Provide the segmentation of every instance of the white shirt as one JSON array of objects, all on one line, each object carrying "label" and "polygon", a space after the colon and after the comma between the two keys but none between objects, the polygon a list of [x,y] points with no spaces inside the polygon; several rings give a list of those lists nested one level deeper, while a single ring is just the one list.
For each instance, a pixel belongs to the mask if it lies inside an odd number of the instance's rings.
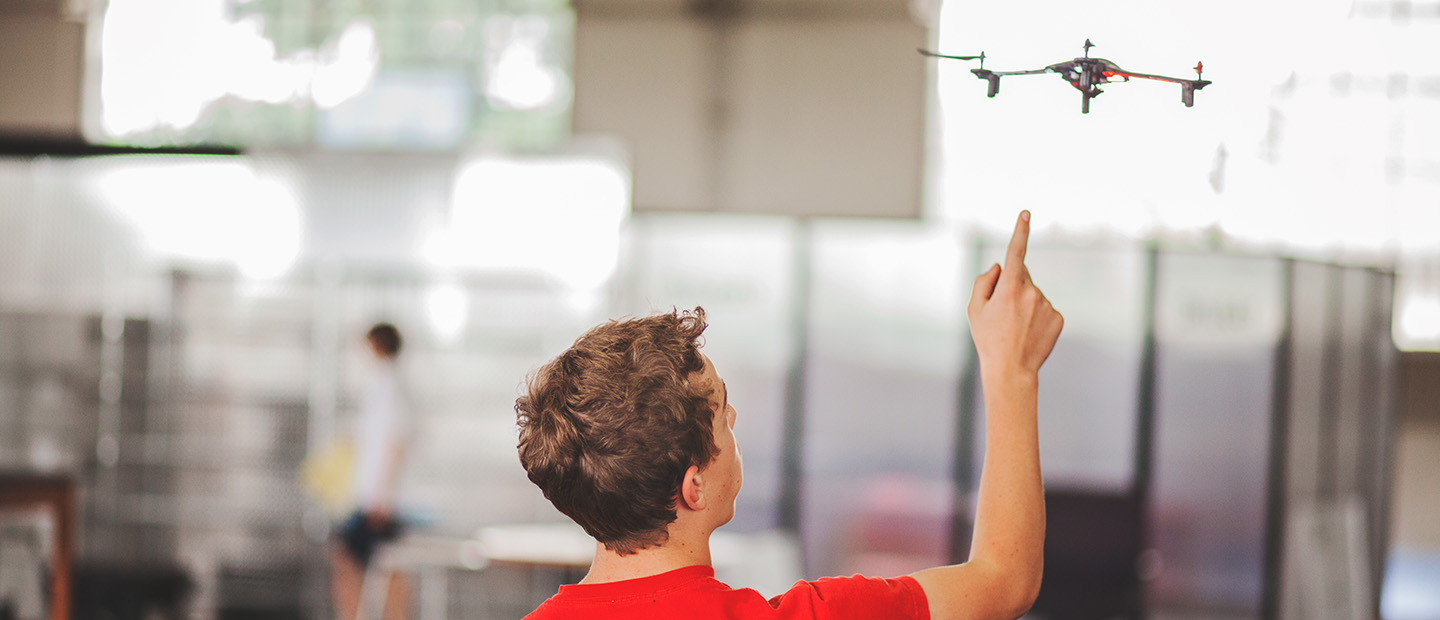
[{"label": "white shirt", "polygon": [[377,360],[373,375],[363,395],[357,420],[355,450],[355,465],[352,492],[362,510],[368,510],[385,501],[393,507],[399,474],[396,470],[402,464],[395,461],[397,449],[409,442],[411,430],[405,398],[399,380],[397,367],[393,360]]}]

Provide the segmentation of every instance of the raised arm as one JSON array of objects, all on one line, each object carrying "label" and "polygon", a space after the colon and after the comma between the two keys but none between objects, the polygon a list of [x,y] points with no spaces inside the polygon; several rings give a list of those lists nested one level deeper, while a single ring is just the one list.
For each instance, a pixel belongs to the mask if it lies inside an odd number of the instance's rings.
[{"label": "raised arm", "polygon": [[1039,455],[1037,415],[1038,371],[1054,347],[1063,326],[1063,319],[1032,281],[1024,263],[1029,233],[1029,212],[1021,212],[1007,251],[1003,268],[996,264],[976,279],[968,309],[972,338],[978,351],[985,401],[986,429],[985,451],[970,558],[964,564],[926,569],[912,575],[925,590],[933,620],[1013,620],[1028,611],[1038,593],[1042,577],[1045,516]]}]

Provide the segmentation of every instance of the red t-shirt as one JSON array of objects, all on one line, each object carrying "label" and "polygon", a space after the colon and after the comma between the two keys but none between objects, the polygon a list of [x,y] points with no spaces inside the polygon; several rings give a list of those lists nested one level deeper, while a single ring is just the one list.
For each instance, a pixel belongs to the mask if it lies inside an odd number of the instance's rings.
[{"label": "red t-shirt", "polygon": [[714,569],[708,566],[690,566],[653,576],[610,583],[560,586],[559,592],[527,616],[524,620],[559,620],[564,619],[609,620],[681,619],[694,620],[807,619],[825,620],[866,619],[929,619],[928,602],[920,585],[911,577],[884,579],[856,576],[841,578],[823,578],[813,582],[799,581],[785,593],[768,600],[753,589],[733,589],[714,578]]}]

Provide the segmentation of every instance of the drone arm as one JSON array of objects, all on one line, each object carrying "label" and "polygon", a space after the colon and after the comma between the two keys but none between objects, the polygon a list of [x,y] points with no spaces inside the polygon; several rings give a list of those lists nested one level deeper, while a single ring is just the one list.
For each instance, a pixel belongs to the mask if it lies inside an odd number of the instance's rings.
[{"label": "drone arm", "polygon": [[1139,78],[1155,80],[1178,83],[1184,83],[1190,81],[1184,79],[1152,74],[1137,73],[1125,71],[1116,71],[1115,75],[1127,78]]},{"label": "drone arm", "polygon": [[1184,85],[1188,85],[1197,90],[1211,83],[1209,80],[1189,79],[1152,74],[1137,73],[1125,71],[1115,71],[1114,75],[1127,78],[1141,78],[1175,83]]},{"label": "drone arm", "polygon": [[1056,72],[1048,67],[1046,68],[1029,70],[1015,71],[1010,71],[990,72],[997,76],[1007,76],[1030,75],[1050,73]]}]

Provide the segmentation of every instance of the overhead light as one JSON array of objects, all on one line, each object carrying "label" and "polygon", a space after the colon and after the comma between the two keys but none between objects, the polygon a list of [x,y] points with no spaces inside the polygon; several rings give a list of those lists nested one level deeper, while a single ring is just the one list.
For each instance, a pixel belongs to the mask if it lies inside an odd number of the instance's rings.
[{"label": "overhead light", "polygon": [[101,202],[135,226],[151,252],[162,259],[171,260],[232,263],[244,277],[259,279],[276,278],[291,267],[301,252],[303,220],[294,191],[278,179],[260,177],[248,162],[231,159],[199,159],[165,160],[152,157],[112,159],[94,180]]},{"label": "overhead light", "polygon": [[429,242],[424,251],[433,263],[442,266],[538,274],[553,278],[575,289],[600,287],[614,272],[618,258],[620,229],[630,210],[630,179],[628,169],[610,159],[594,156],[510,158],[496,156],[479,158],[463,164],[455,176],[450,223]]},{"label": "overhead light", "polygon": [[452,344],[458,341],[466,326],[469,309],[469,300],[464,289],[455,282],[445,282],[432,286],[424,295],[424,308],[433,329],[441,341]]},{"label": "overhead light", "polygon": [[1432,289],[1427,291],[1402,291],[1399,301],[1393,336],[1397,347],[1409,351],[1440,351],[1440,295],[1440,291]]}]

